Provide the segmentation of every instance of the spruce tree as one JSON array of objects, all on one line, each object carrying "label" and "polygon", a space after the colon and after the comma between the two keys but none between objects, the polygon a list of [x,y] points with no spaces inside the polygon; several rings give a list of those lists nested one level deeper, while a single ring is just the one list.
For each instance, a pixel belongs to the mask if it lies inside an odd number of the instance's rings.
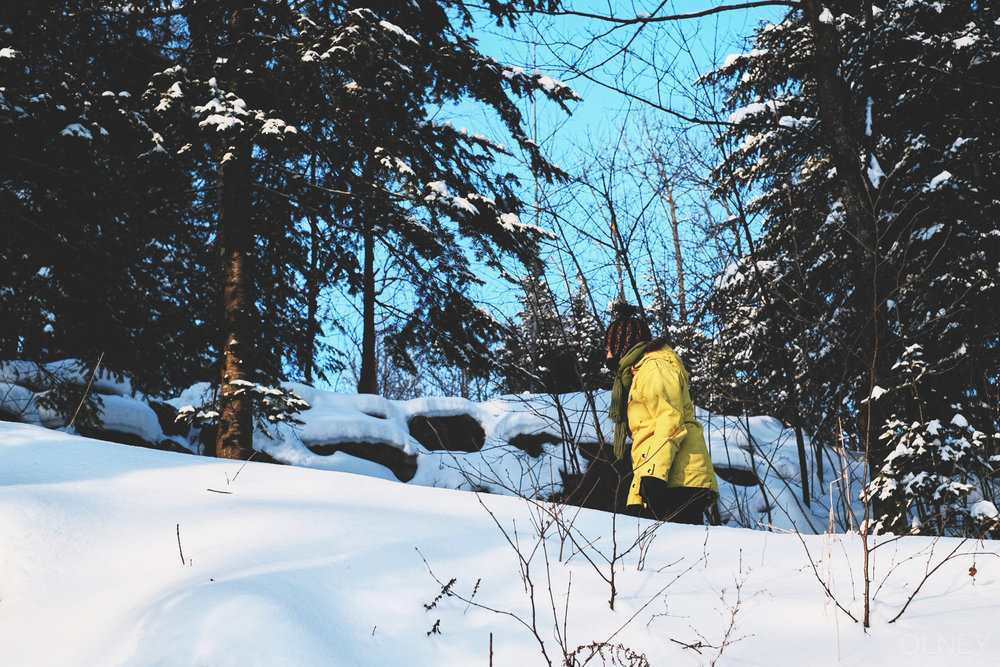
[{"label": "spruce tree", "polygon": [[505,374],[504,389],[512,394],[522,392],[560,394],[601,389],[610,382],[610,375],[606,366],[603,339],[605,327],[595,313],[582,284],[570,293],[566,302],[561,303],[544,277],[530,274],[520,281],[523,292],[521,297],[522,309],[517,313],[515,323],[507,329],[504,344],[500,351],[500,360]]},{"label": "spruce tree", "polygon": [[[781,384],[815,402],[801,409],[845,425],[848,438],[866,448],[873,482],[866,495],[876,511],[870,528],[886,531],[964,532],[974,524],[969,511],[979,496],[993,497],[993,484],[987,476],[998,433],[995,381],[998,371],[996,328],[984,327],[983,315],[997,309],[998,150],[992,118],[1000,102],[993,80],[1000,65],[995,19],[988,6],[894,1],[881,8],[834,1],[821,11],[808,1],[779,24],[761,27],[751,52],[730,59],[718,74],[732,82],[729,141],[738,146],[718,172],[726,187],[752,189],[759,194],[749,209],[762,220],[763,239],[719,293],[730,310],[750,303],[760,333],[750,337],[749,358],[777,378],[754,388],[773,397]],[[790,364],[782,364],[774,346],[785,349]],[[729,335],[741,325],[730,321]]]},{"label": "spruce tree", "polygon": [[169,158],[162,146],[163,138],[150,127],[141,99],[149,76],[167,60],[154,29],[120,3],[75,0],[62,3],[5,2],[0,10],[0,213],[3,222],[0,246],[0,358],[43,362],[71,357],[93,364],[102,353],[105,367],[134,374],[137,387],[151,393],[174,389],[202,374],[208,365],[213,315],[207,305],[208,283],[202,278],[209,261],[209,230],[196,217],[187,167]]}]

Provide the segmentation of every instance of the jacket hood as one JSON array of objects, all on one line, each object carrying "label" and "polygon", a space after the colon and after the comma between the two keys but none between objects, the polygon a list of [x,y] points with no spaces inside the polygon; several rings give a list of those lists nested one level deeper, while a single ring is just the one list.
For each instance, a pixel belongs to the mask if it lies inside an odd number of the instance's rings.
[{"label": "jacket hood", "polygon": [[687,381],[688,374],[682,361],[675,351],[669,346],[664,338],[658,338],[650,342],[646,347],[645,354],[633,365],[633,372],[638,371],[644,363],[653,360],[660,360],[665,361],[676,367],[683,375]]}]

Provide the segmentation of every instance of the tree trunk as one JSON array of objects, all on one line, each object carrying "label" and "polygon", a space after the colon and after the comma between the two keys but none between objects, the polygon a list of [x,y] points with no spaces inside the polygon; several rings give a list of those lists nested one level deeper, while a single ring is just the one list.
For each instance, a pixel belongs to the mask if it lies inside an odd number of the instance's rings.
[{"label": "tree trunk", "polygon": [[361,365],[357,390],[359,394],[377,394],[379,390],[378,386],[375,321],[375,310],[376,288],[374,270],[374,234],[373,225],[369,217],[364,220],[363,235],[364,252],[363,269],[363,287],[362,291],[363,305],[363,323]]},{"label": "tree trunk", "polygon": [[848,228],[863,249],[871,252],[874,248],[873,200],[863,172],[860,148],[852,122],[848,102],[851,98],[851,91],[839,74],[841,63],[838,35],[834,26],[821,20],[822,4],[817,0],[804,0],[803,6],[812,31],[816,56],[815,73],[820,106],[820,116],[836,170],[841,181],[843,202]]},{"label": "tree trunk", "polygon": [[[822,4],[817,0],[803,0],[803,7],[813,34],[816,56],[815,74],[820,105],[820,117],[842,188],[842,197],[847,228],[857,243],[857,271],[854,304],[861,321],[856,339],[860,365],[868,372],[870,390],[886,381],[887,369],[884,360],[891,357],[882,348],[891,347],[879,277],[880,260],[879,241],[876,225],[878,215],[869,183],[864,173],[857,121],[853,123],[848,103],[851,98],[851,91],[839,74],[841,63],[837,31],[833,24],[821,20]],[[879,445],[878,435],[885,421],[876,401],[867,401],[859,415],[859,425],[863,446],[872,469],[879,470],[888,452]]]},{"label": "tree trunk", "polygon": [[308,331],[303,363],[303,373],[305,382],[311,386],[314,381],[314,374],[316,350],[316,337],[322,332],[318,319],[318,305],[320,290],[318,247],[319,242],[318,221],[315,215],[311,214],[309,218],[311,241],[309,282],[307,286],[307,321]]},{"label": "tree trunk", "polygon": [[[833,24],[822,21],[820,0],[803,0],[803,6],[813,34],[816,53],[816,74],[821,120],[841,184],[846,226],[858,245],[854,300],[859,325],[857,335],[851,346],[868,378],[868,398],[862,402],[860,396],[855,397],[858,407],[857,423],[865,456],[865,488],[882,467],[889,450],[879,443],[878,436],[885,423],[884,407],[869,397],[876,386],[886,386],[889,373],[887,359],[891,360],[894,343],[887,321],[880,283],[884,280],[879,274],[881,259],[877,226],[879,216],[870,184],[864,172],[859,138],[863,133],[852,132],[852,120],[848,103],[852,92],[840,77],[839,37]],[[863,627],[870,627],[871,589],[871,546],[868,539],[871,520],[885,515],[903,517],[900,509],[879,498],[865,497],[865,526],[861,532],[864,560],[864,608]],[[887,530],[895,532],[906,526],[889,525]]]},{"label": "tree trunk", "polygon": [[222,458],[247,459],[253,452],[252,441],[253,429],[252,402],[244,387],[234,383],[253,381],[253,332],[252,261],[250,251],[253,239],[250,199],[251,194],[250,141],[241,137],[231,144],[219,168],[221,203],[219,216],[221,267],[223,286],[222,302],[223,312],[223,339],[219,401],[220,414],[216,445],[217,456]]},{"label": "tree trunk", "polygon": [[808,469],[803,430],[802,426],[797,423],[794,426],[799,458],[801,483],[802,489],[802,498],[807,508],[810,507],[810,502],[809,483],[810,477]]},{"label": "tree trunk", "polygon": [[[253,382],[254,314],[252,250],[254,235],[251,213],[252,180],[251,165],[253,146],[248,133],[242,132],[224,145],[218,157],[218,172],[220,195],[218,219],[222,285],[222,345],[219,399],[219,422],[216,440],[217,457],[246,460],[253,454],[253,403],[244,383]],[[230,35],[234,51],[231,55],[237,64],[247,62],[245,36],[252,23],[252,10],[243,5],[237,7],[230,15]],[[238,91],[239,83],[235,81],[233,87]],[[240,68],[234,66],[233,72],[240,72]]]},{"label": "tree trunk", "polygon": [[609,210],[612,240],[616,254],[616,266],[619,277],[619,294],[620,298],[625,298],[624,282],[622,272],[622,268],[628,276],[631,288],[636,300],[636,305],[639,309],[640,317],[644,320],[648,320],[642,301],[641,294],[627,251],[626,243],[618,224],[617,213],[611,194],[610,187],[606,187],[601,193]]},{"label": "tree trunk", "polygon": [[657,174],[658,182],[652,185],[661,192],[660,197],[671,229],[677,278],[677,293],[678,321],[682,323],[686,321],[686,296],[682,255],[679,231],[680,222],[677,216],[676,204],[673,196],[672,185],[667,174],[664,157],[657,151],[653,151],[651,155]]},{"label": "tree trunk", "polygon": [[608,205],[610,218],[611,238],[615,254],[615,264],[618,280],[618,297],[624,299],[625,294],[623,268],[622,269],[624,250],[621,246],[621,239],[617,225],[617,216],[613,205],[609,196],[605,192],[605,200]]},{"label": "tree trunk", "polygon": [[[307,288],[307,324],[308,328],[306,346],[303,362],[303,370],[305,383],[312,385],[314,381],[316,338],[321,332],[318,315],[321,279],[319,274],[320,262],[320,242],[319,221],[315,211],[310,211],[308,217],[310,228],[310,264]],[[316,185],[316,165],[314,157],[310,165],[310,183]]]},{"label": "tree trunk", "polygon": [[665,174],[660,173],[666,195],[666,201],[668,205],[675,257],[677,276],[677,297],[679,321],[683,324],[686,320],[686,297],[682,256],[679,232],[679,221],[677,217],[676,207],[671,190],[665,178]]}]

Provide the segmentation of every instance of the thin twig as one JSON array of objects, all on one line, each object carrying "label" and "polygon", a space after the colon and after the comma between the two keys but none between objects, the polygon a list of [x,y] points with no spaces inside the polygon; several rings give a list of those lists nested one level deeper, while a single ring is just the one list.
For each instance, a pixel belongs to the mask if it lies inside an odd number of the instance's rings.
[{"label": "thin twig", "polygon": [[820,575],[814,561],[802,535],[797,530],[792,533],[799,539],[802,544],[814,574],[829,598],[849,617],[856,623],[860,621],[848,610],[841,603],[829,588]]},{"label": "thin twig", "polygon": [[89,381],[82,397],[69,423],[67,428],[72,428],[79,413],[89,393],[101,364],[105,355],[105,351],[102,351],[92,373]]},{"label": "thin twig", "polygon": [[241,466],[233,476],[232,480],[227,479],[227,484],[235,483],[238,476],[246,466],[254,457],[258,452],[257,450],[253,450],[252,454],[248,458]]},{"label": "thin twig", "polygon": [[[965,544],[968,540],[963,538],[956,547],[935,566],[927,571],[925,568],[925,575],[921,580],[900,610],[888,623],[892,624],[900,618],[906,610],[912,601],[916,598],[923,586],[931,577],[934,573],[946,563],[957,557],[970,555],[975,556],[975,553],[957,553]],[[933,558],[933,550],[930,557]]]},{"label": "thin twig", "polygon": [[186,564],[181,545],[179,522],[176,526],[177,541],[180,557],[182,564]]}]

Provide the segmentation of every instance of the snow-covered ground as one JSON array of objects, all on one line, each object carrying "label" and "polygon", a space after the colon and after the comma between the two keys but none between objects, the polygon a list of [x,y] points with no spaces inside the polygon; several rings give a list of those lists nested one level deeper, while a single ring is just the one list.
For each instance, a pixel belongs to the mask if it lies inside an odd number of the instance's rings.
[{"label": "snow-covered ground", "polygon": [[[0,422],[0,666],[189,665],[558,665],[578,647],[599,643],[605,653],[588,664],[628,664],[627,650],[654,665],[775,665],[993,665],[1000,650],[1000,565],[993,543],[921,538],[888,539],[874,554],[872,626],[867,633],[846,614],[861,618],[864,582],[861,539],[853,534],[802,535],[727,527],[702,528],[650,522],[505,496],[415,485],[343,472],[218,460],[107,443],[30,425]],[[919,587],[919,592],[898,622],[889,622]],[[847,611],[840,611],[825,587]]]},{"label": "snow-covered ground", "polygon": [[[356,473],[391,481],[401,479],[413,485],[487,492],[521,497],[550,498],[563,490],[563,474],[587,467],[583,450],[592,451],[613,432],[606,413],[610,391],[585,394],[503,396],[480,404],[456,397],[430,397],[397,402],[380,397],[338,394],[288,382],[284,386],[311,406],[300,414],[301,426],[277,424],[255,434],[254,447],[281,463],[324,470]],[[712,458],[721,479],[720,517],[724,525],[766,529],[795,530],[815,534],[852,529],[858,525],[859,466],[848,452],[825,451],[818,462],[808,442],[809,506],[803,498],[801,469],[794,433],[772,417],[733,418],[699,410]],[[0,411],[20,421],[56,428],[64,426],[58,415],[43,407],[40,400],[58,382],[74,384],[82,395],[93,372],[81,361],[68,360],[40,366],[26,362],[0,362]],[[203,452],[196,431],[166,436],[149,399],[133,391],[130,382],[101,371],[95,376],[92,388],[101,398],[100,418],[104,429],[155,445],[169,442],[169,449]],[[431,449],[414,436],[416,420],[442,420],[427,428],[442,430],[443,439],[477,440],[471,451]],[[212,399],[208,383],[200,383],[166,401],[175,409],[208,405]],[[517,442],[533,438],[535,450]],[[449,428],[447,419],[460,420]]]}]

